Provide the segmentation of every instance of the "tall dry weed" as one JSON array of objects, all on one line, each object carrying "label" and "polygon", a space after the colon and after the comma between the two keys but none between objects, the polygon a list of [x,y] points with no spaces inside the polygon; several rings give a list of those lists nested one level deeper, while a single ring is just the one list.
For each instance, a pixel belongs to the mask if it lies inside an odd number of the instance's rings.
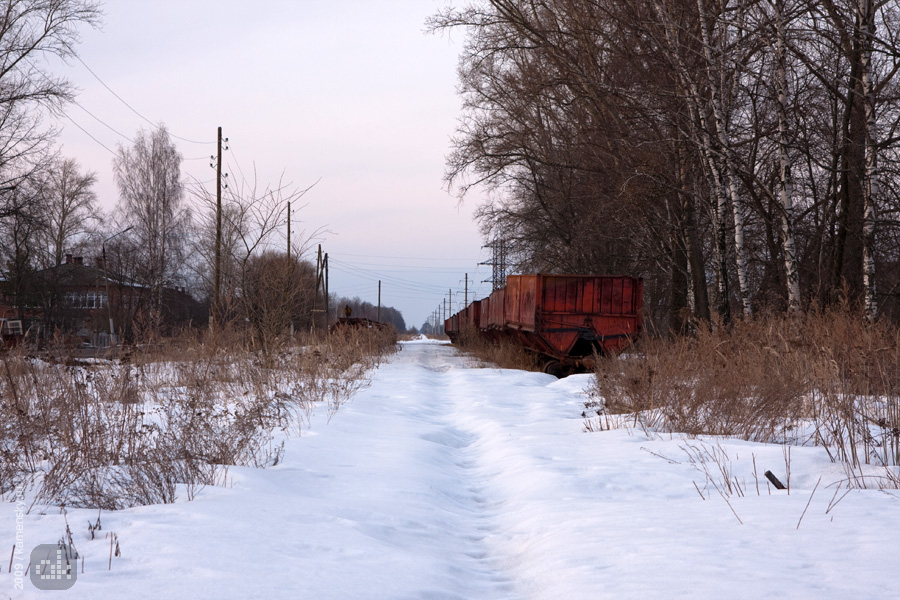
[{"label": "tall dry weed", "polygon": [[541,359],[534,353],[530,352],[521,345],[510,340],[502,338],[496,340],[486,339],[474,327],[464,326],[459,333],[459,345],[466,352],[477,359],[484,366],[496,366],[502,368],[542,372],[543,366]]},{"label": "tall dry weed", "polygon": [[36,501],[79,507],[118,509],[133,505],[173,502],[178,484],[184,485],[190,498],[203,486],[217,483],[229,465],[267,466],[280,462],[285,445],[276,442],[279,432],[299,432],[300,424],[319,405],[331,415],[358,390],[368,384],[370,371],[394,346],[394,340],[386,333],[365,331],[336,336],[307,337],[265,353],[245,348],[238,336],[183,337],[166,344],[147,344],[130,349],[119,362],[85,364],[60,356],[37,360],[17,351],[0,355],[0,494],[22,483],[35,487]]},{"label": "tall dry weed", "polygon": [[884,322],[870,323],[849,310],[831,310],[792,318],[770,315],[735,324],[732,328],[703,327],[694,336],[665,340],[644,340],[636,353],[599,360],[593,394],[603,402],[605,412],[633,414],[634,424],[657,431],[683,432],[692,435],[725,435],[766,442],[813,443],[823,445],[834,459],[855,464],[900,465],[900,333],[895,326]]}]

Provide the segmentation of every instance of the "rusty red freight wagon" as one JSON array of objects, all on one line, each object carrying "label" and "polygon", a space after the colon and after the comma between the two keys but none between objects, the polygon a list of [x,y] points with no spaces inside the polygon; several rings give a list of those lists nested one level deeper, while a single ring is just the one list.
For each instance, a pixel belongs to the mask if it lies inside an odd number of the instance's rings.
[{"label": "rusty red freight wagon", "polygon": [[[589,366],[595,352],[605,354],[622,350],[640,334],[643,284],[640,278],[626,276],[534,275],[508,275],[506,287],[495,291],[480,302],[478,327],[483,336],[493,340],[511,339],[546,358],[547,371],[560,374],[579,366]],[[450,324],[456,328],[468,319],[463,318]]]},{"label": "rusty red freight wagon", "polygon": [[480,326],[481,320],[482,301],[475,300],[464,309],[444,321],[444,330],[452,342],[457,343],[462,330],[467,328],[473,331],[478,331]]},{"label": "rusty red freight wagon", "polygon": [[464,310],[465,318],[465,325],[477,330],[480,326],[481,316],[482,301],[475,300]]},{"label": "rusty red freight wagon", "polygon": [[450,338],[451,342],[456,343],[459,341],[460,324],[462,313],[460,312],[444,320],[444,333]]},{"label": "rusty red freight wagon", "polygon": [[592,356],[596,351],[602,354],[619,351],[631,343],[641,330],[641,317],[643,282],[638,278],[622,276],[536,275],[511,275],[507,279],[504,301],[505,331],[516,338],[525,346],[545,355],[564,361]]}]

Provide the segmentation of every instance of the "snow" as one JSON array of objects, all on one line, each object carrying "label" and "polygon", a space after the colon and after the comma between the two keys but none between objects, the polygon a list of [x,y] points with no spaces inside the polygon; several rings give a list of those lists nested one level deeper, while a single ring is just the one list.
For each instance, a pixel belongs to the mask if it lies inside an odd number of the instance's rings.
[{"label": "snow", "polygon": [[[300,437],[288,438],[284,462],[270,469],[229,468],[226,485],[204,488],[194,500],[100,514],[103,530],[92,541],[86,524],[97,520],[97,511],[34,507],[25,520],[25,548],[60,540],[68,520],[77,549],[85,556],[84,570],[65,598],[355,598],[427,599],[574,598],[900,598],[896,542],[900,537],[900,491],[855,490],[834,506],[836,483],[846,476],[820,448],[791,448],[789,461],[783,447],[734,440],[661,436],[624,426],[610,431],[585,432],[582,413],[591,376],[577,375],[561,380],[542,374],[477,367],[450,345],[419,339],[406,345],[374,374],[373,382],[327,422],[324,408]],[[705,464],[712,474],[728,468],[743,491],[722,498],[688,454],[706,450],[728,456]],[[4,567],[0,597],[44,598],[29,582],[18,592]],[[0,541],[15,542],[14,503],[8,503],[0,520]],[[762,474],[769,469],[784,481],[789,464],[791,492],[770,490]],[[122,555],[109,562],[110,532],[118,535]]]}]

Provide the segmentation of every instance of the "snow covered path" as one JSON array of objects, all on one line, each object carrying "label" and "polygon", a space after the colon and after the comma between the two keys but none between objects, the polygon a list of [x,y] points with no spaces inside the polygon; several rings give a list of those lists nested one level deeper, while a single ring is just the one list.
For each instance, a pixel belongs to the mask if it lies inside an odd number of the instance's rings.
[{"label": "snow covered path", "polygon": [[[589,375],[579,375],[560,380],[541,374],[474,368],[450,346],[424,341],[407,345],[376,373],[372,386],[340,409],[329,424],[320,413],[301,437],[287,440],[285,462],[271,469],[231,468],[227,487],[206,487],[195,501],[102,514],[103,533],[117,532],[123,553],[108,570],[109,541],[89,538],[85,522],[96,519],[96,511],[70,510],[67,517],[86,568],[66,598],[234,598],[460,599],[681,598],[900,598],[897,579],[900,493],[855,492],[829,509],[834,488],[823,487],[842,476],[818,448],[794,448],[791,460],[792,494],[769,494],[763,481],[758,495],[753,472],[786,470],[782,447],[721,440],[746,496],[729,498],[735,513],[688,461],[682,447],[700,442],[669,436],[652,438],[629,429],[584,434],[581,413]],[[26,521],[26,547],[58,541],[66,526],[55,508],[31,513]],[[0,597],[44,597],[27,582],[24,596],[3,583],[0,577]],[[0,517],[0,542],[14,539],[12,518]],[[797,524],[819,476],[823,481],[798,529]]]}]

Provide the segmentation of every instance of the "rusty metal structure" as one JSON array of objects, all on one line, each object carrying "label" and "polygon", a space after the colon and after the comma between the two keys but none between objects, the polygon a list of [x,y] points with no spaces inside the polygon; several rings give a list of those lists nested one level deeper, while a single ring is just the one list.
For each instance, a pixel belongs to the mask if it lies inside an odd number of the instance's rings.
[{"label": "rusty metal structure", "polygon": [[597,276],[533,274],[529,275],[508,275],[505,286],[494,291],[489,297],[474,302],[445,321],[445,330],[453,342],[459,341],[461,332],[467,327],[492,341],[512,340],[545,359],[545,371],[559,375],[592,365],[594,354],[605,355],[623,350],[641,333],[643,281],[639,278],[624,276]]}]

